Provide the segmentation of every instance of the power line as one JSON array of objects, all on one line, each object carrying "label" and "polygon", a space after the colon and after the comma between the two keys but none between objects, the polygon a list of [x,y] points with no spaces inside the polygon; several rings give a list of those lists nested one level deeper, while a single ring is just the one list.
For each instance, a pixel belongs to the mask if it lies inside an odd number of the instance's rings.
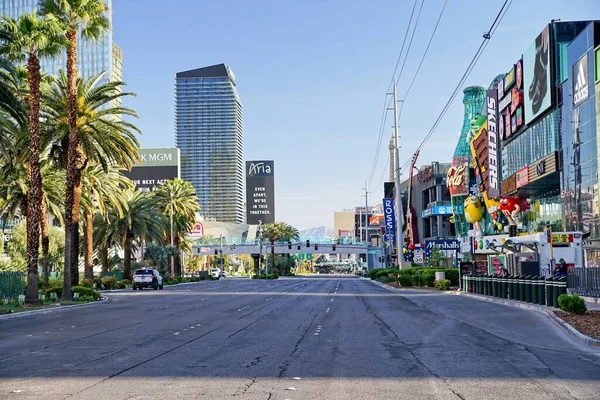
[{"label": "power line", "polygon": [[417,148],[417,150],[421,150],[433,134],[448,110],[451,104],[462,87],[464,83],[472,71],[476,64],[499,25],[506,14],[513,0],[505,0],[505,1],[502,7],[491,26],[489,31],[483,35],[484,39],[478,49],[467,68],[438,117],[435,121],[432,127],[421,143]]},{"label": "power line", "polygon": [[404,37],[400,52],[398,56],[394,70],[388,86],[384,100],[384,104],[381,121],[380,128],[374,160],[371,171],[369,177],[369,186],[372,182],[375,172],[380,152],[385,128],[385,124],[387,120],[387,111],[390,105],[391,99],[388,100],[388,93],[394,81],[395,76],[402,57],[412,22],[418,1],[419,0],[415,0],[413,7]]}]

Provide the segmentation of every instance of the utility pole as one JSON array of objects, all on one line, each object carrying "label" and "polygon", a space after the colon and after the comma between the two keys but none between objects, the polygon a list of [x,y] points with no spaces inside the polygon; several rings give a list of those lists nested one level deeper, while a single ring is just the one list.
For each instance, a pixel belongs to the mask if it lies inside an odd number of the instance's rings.
[{"label": "utility pole", "polygon": [[365,233],[366,251],[365,260],[367,267],[367,271],[368,269],[368,265],[369,265],[368,261],[369,251],[369,239],[368,234],[369,230],[368,209],[368,194],[371,192],[368,192],[368,186],[366,181],[365,184],[365,189],[364,187],[365,193]]},{"label": "utility pole", "polygon": [[258,270],[257,275],[260,275],[261,267],[262,247],[262,220],[259,220],[258,232],[259,234],[259,253],[258,266]]},{"label": "utility pole", "polygon": [[222,273],[223,271],[223,247],[222,249],[223,243],[223,229],[222,227],[220,234],[220,267]]},{"label": "utility pole", "polygon": [[[400,265],[403,255],[403,246],[404,242],[403,235],[403,214],[401,192],[401,174],[400,169],[399,146],[398,124],[397,109],[397,90],[395,81],[393,81],[394,125],[394,141],[396,160],[395,188],[396,208],[396,229],[397,255],[398,265]],[[411,175],[412,171],[410,171]]]},{"label": "utility pole", "polygon": [[172,190],[171,188],[170,195],[170,234],[171,256],[170,258],[171,262],[171,277],[174,277],[175,273],[174,272],[174,257],[173,253],[174,241],[174,237],[173,216],[173,212],[174,214],[173,207],[174,195]]}]

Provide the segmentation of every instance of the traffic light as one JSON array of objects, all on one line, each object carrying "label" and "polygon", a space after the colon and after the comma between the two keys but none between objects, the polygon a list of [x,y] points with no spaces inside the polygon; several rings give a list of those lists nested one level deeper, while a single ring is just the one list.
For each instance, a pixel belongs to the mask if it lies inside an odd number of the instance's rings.
[{"label": "traffic light", "polygon": [[336,244],[333,244],[332,247],[332,251],[336,251]]},{"label": "traffic light", "polygon": [[310,247],[310,241],[308,240],[306,240],[306,247]]},{"label": "traffic light", "polygon": [[214,253],[216,255],[218,255],[218,249],[215,248]]},{"label": "traffic light", "polygon": [[315,244],[315,250],[318,250],[318,244]]},{"label": "traffic light", "polygon": [[297,250],[301,250],[301,245],[298,245],[297,248]]},{"label": "traffic light", "polygon": [[291,250],[292,248],[292,246],[290,242],[288,245],[288,249]]},{"label": "traffic light", "polygon": [[236,246],[234,243],[231,247],[233,251],[234,249],[235,251]]}]

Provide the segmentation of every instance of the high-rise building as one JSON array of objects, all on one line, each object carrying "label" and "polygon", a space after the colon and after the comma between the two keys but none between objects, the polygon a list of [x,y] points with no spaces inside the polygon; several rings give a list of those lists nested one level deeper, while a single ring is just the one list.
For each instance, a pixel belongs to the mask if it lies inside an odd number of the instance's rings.
[{"label": "high-rise building", "polygon": [[[102,78],[101,82],[118,81],[122,80],[122,50],[113,42],[112,23],[112,0],[104,0],[108,8],[109,29],[105,31],[101,37],[94,41],[78,37],[78,67],[80,76],[84,79],[94,76],[104,72],[105,74]],[[21,15],[27,13],[32,13],[38,9],[39,0],[0,0],[0,14],[16,19]],[[66,70],[66,51],[64,51],[55,57],[41,60],[41,68],[43,72],[57,76],[60,69]]]},{"label": "high-rise building", "polygon": [[176,74],[175,101],[175,141],[181,155],[181,177],[192,183],[198,196],[204,217],[222,222],[245,223],[244,202],[243,125],[242,106],[236,85],[234,73],[224,64],[219,64]]}]

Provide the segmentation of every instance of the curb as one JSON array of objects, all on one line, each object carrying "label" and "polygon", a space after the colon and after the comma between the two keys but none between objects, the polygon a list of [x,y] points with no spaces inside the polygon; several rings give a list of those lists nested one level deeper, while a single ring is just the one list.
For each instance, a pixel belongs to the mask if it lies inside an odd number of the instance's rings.
[{"label": "curb", "polygon": [[62,306],[58,306],[55,308],[51,308],[38,310],[26,311],[10,314],[0,315],[0,320],[3,320],[35,315],[49,314],[66,310],[71,310],[69,309],[88,307],[107,303],[109,300],[109,298],[104,296],[98,301],[92,302],[73,305]]},{"label": "curb", "polygon": [[[440,294],[449,295],[455,295],[467,297],[472,299],[510,306],[527,310],[537,311],[544,314],[557,324],[561,329],[578,342],[586,346],[594,348],[600,348],[600,341],[585,335],[578,331],[571,325],[560,318],[551,311],[546,310],[541,306],[507,300],[486,297],[458,291],[439,291]],[[427,290],[395,288],[373,280],[370,281],[376,284],[391,291],[410,291],[424,293],[431,292]]]}]

